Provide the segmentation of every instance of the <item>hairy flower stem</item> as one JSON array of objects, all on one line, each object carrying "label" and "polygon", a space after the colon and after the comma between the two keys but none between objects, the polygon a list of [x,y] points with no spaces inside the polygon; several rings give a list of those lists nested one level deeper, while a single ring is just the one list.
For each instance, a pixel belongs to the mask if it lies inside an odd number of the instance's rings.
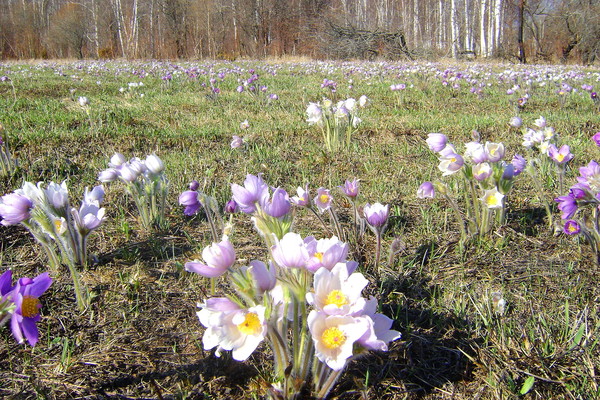
[{"label": "hairy flower stem", "polygon": [[377,242],[376,249],[375,272],[376,270],[377,275],[379,275],[379,267],[381,251],[381,232],[379,229],[376,233],[376,238]]},{"label": "hairy flower stem", "polygon": [[331,229],[321,216],[313,207],[309,207],[308,209],[315,215],[327,231],[329,234],[331,231]]},{"label": "hairy flower stem", "polygon": [[338,237],[341,241],[345,241],[345,236],[336,214],[333,208],[333,206],[331,206],[328,211],[329,211],[330,217],[334,226],[334,228]]},{"label": "hairy flower stem", "polygon": [[321,387],[316,397],[320,399],[322,399],[326,398],[329,393],[341,375],[344,369],[342,367],[342,369],[335,371],[332,370],[329,375],[327,379]]},{"label": "hairy flower stem", "polygon": [[89,303],[89,297],[87,291],[81,286],[78,272],[73,262],[68,262],[68,267],[73,281],[76,300],[79,310],[83,312],[88,307]]}]

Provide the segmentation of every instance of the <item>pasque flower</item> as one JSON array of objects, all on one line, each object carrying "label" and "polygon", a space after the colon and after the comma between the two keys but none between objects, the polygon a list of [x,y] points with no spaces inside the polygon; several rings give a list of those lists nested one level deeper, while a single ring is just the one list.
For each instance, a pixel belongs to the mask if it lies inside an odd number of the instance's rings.
[{"label": "pasque flower", "polygon": [[310,272],[315,272],[322,268],[330,270],[337,264],[343,262],[347,256],[349,248],[347,244],[342,242],[335,236],[317,240],[312,236],[303,239],[310,257],[306,262],[306,267]]},{"label": "pasque flower", "polygon": [[577,221],[573,220],[567,220],[565,223],[563,230],[564,233],[570,235],[574,235],[578,234],[581,230],[580,224]]},{"label": "pasque flower", "polygon": [[372,204],[367,203],[364,207],[363,211],[368,224],[377,230],[380,230],[386,223],[388,219],[389,215],[389,205],[384,205],[377,203]]},{"label": "pasque flower", "polygon": [[261,203],[269,195],[268,190],[268,185],[263,180],[260,174],[256,176],[248,174],[245,179],[243,187],[233,183],[231,187],[233,195],[233,198],[244,213],[250,214],[256,211],[256,203]]},{"label": "pasque flower", "polygon": [[15,306],[11,321],[11,328],[13,335],[18,343],[24,343],[25,338],[32,347],[38,342],[39,332],[36,324],[41,318],[39,312],[41,305],[39,298],[52,284],[52,280],[47,273],[43,273],[33,279],[27,278],[20,278],[10,296]]},{"label": "pasque flower", "polygon": [[435,196],[435,192],[434,185],[430,182],[425,182],[420,185],[420,186],[417,191],[417,197],[422,199],[425,198],[434,198]]},{"label": "pasque flower", "polygon": [[184,213],[187,217],[195,214],[202,205],[202,204],[199,198],[199,193],[194,190],[185,191],[179,195],[179,204],[185,206]]},{"label": "pasque flower", "polygon": [[272,253],[273,259],[278,266],[285,268],[304,268],[309,257],[309,253],[306,244],[300,235],[292,232],[284,234],[284,237],[275,244],[272,249]]},{"label": "pasque flower", "polygon": [[365,306],[365,300],[361,295],[362,291],[368,283],[367,279],[360,273],[349,274],[345,264],[339,263],[330,270],[322,268],[317,271],[314,276],[314,293],[306,293],[306,300],[319,311],[323,312],[328,315],[355,315],[361,313]]},{"label": "pasque flower", "polygon": [[331,208],[331,205],[333,198],[330,194],[329,190],[322,187],[318,189],[317,190],[317,195],[314,199],[314,203],[321,212],[323,212]]},{"label": "pasque flower", "polygon": [[550,144],[548,148],[548,156],[554,161],[558,164],[565,164],[569,161],[575,157],[570,151],[570,147],[567,145],[562,145],[559,150],[554,144]]},{"label": "pasque flower", "polygon": [[503,208],[503,203],[504,195],[498,191],[496,187],[485,191],[484,195],[480,199],[488,209]]},{"label": "pasque flower", "polygon": [[217,347],[215,354],[219,357],[221,350],[232,350],[232,358],[238,361],[245,361],[264,339],[267,333],[267,326],[265,318],[265,306],[255,306],[244,310],[227,298],[211,298],[198,306],[202,308],[197,314],[201,323],[207,328],[202,339],[205,351]]},{"label": "pasque flower", "polygon": [[562,212],[561,217],[563,219],[568,219],[572,217],[576,213],[578,207],[576,199],[569,195],[564,196],[560,196],[554,199],[558,204],[558,209]]},{"label": "pasque flower", "polygon": [[11,193],[3,196],[0,200],[0,216],[2,219],[1,224],[6,226],[18,224],[30,218],[30,212],[33,207],[33,202],[27,197],[18,193]]},{"label": "pasque flower", "polygon": [[438,169],[443,172],[443,176],[447,176],[455,173],[463,167],[464,163],[463,157],[455,153],[450,153],[440,158],[440,164],[438,165]]},{"label": "pasque flower", "polygon": [[426,139],[426,142],[429,147],[431,151],[438,152],[439,152],[445,148],[448,141],[448,139],[446,135],[439,133],[429,133],[428,135],[428,139]]},{"label": "pasque flower", "polygon": [[349,316],[331,316],[313,309],[308,316],[307,322],[315,347],[315,356],[322,362],[335,371],[343,369],[348,359],[352,357],[354,343],[364,335],[368,328],[368,324],[364,319],[356,318]]},{"label": "pasque flower", "polygon": [[355,178],[351,182],[350,180],[346,180],[343,186],[340,186],[340,187],[345,195],[350,198],[353,199],[357,197],[359,192],[359,180]]},{"label": "pasque flower", "polygon": [[209,278],[214,278],[219,276],[226,272],[235,262],[235,251],[232,245],[226,237],[219,243],[212,243],[212,245],[205,247],[202,253],[202,257],[205,263],[197,261],[187,262],[184,267],[187,271],[194,272]]},{"label": "pasque flower", "polygon": [[290,210],[291,205],[288,193],[282,188],[276,188],[271,198],[265,197],[263,198],[263,202],[261,205],[262,209],[269,215],[275,218],[280,218],[288,214]]}]

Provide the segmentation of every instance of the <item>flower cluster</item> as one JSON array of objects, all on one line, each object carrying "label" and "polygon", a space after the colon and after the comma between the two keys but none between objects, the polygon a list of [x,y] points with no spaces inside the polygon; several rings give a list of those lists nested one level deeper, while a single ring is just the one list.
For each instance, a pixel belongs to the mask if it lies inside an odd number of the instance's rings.
[{"label": "flower cluster", "polygon": [[322,128],[323,137],[325,145],[328,151],[333,152],[345,147],[349,148],[351,136],[356,130],[361,121],[357,114],[359,108],[364,108],[370,100],[364,95],[357,100],[353,98],[349,98],[344,101],[339,101],[336,105],[330,99],[325,99],[319,103],[309,103],[306,112],[308,116],[307,122],[311,125],[316,124]]},{"label": "flower cluster", "polygon": [[567,195],[559,196],[555,200],[558,204],[558,208],[561,212],[561,217],[564,222],[563,231],[565,234],[572,235],[582,234],[590,244],[596,256],[596,261],[600,266],[600,166],[597,162],[592,160],[588,165],[579,168],[579,175],[577,178],[577,183],[570,188]]},{"label": "flower cluster", "polygon": [[[438,154],[439,163],[438,168],[444,176],[453,175],[460,171],[467,184],[467,190],[463,193],[465,202],[467,208],[466,213],[467,227],[470,234],[488,232],[491,228],[492,215],[498,211],[496,215],[498,223],[502,224],[504,219],[506,206],[505,197],[509,192],[514,182],[514,178],[520,174],[526,166],[526,160],[518,154],[514,156],[510,163],[504,161],[505,153],[505,146],[501,143],[487,142],[483,144],[478,139],[478,135],[474,135],[474,140],[466,144],[464,154],[460,155],[445,135],[438,133],[430,133],[426,141],[430,149]],[[467,232],[463,224],[464,218],[456,202],[449,197],[447,188],[443,183],[439,182],[435,185],[430,182],[426,182],[420,186],[417,195],[421,198],[433,198],[438,191],[448,200],[455,211],[461,228],[461,233],[464,240]]]},{"label": "flower cluster", "polygon": [[[567,164],[570,161],[574,158],[568,145],[563,145],[558,148],[556,144],[558,137],[554,128],[548,125],[545,118],[542,116],[534,121],[534,128],[523,128],[523,146],[527,148],[532,154],[527,171],[532,177],[534,183],[546,210],[549,226],[552,227],[553,223],[552,211],[550,205],[551,198],[548,198],[543,187],[543,181],[547,184],[557,182],[559,194],[564,192],[564,182]],[[553,179],[555,175],[558,179]]]},{"label": "flower cluster", "polygon": [[48,273],[43,273],[33,279],[25,277],[18,280],[15,286],[12,285],[12,271],[8,270],[0,276],[0,327],[4,325],[10,318],[12,334],[19,344],[25,343],[25,338],[31,346],[35,346],[39,337],[39,333],[36,323],[41,319],[40,312],[41,304],[39,299],[52,283]]},{"label": "flower cluster", "polygon": [[76,295],[79,307],[83,309],[86,305],[86,298],[79,283],[76,267],[81,266],[85,267],[88,263],[87,244],[87,238],[91,232],[98,228],[104,219],[105,211],[100,205],[104,196],[104,190],[102,186],[96,186],[90,191],[86,188],[83,200],[79,208],[71,207],[66,182],[59,184],[52,182],[44,189],[42,181],[35,185],[29,182],[25,182],[22,188],[4,196],[0,200],[0,210],[1,224],[6,226],[20,224],[24,225],[42,246],[48,256],[50,265],[54,270],[58,270],[61,264],[65,264],[69,267],[74,283]]},{"label": "flower cluster", "polygon": [[166,227],[165,213],[166,209],[166,200],[168,192],[168,181],[165,175],[165,166],[161,159],[153,154],[147,156],[145,160],[134,157],[128,160],[121,153],[116,153],[110,158],[109,168],[99,173],[98,180],[105,183],[119,180],[125,183],[128,194],[132,196],[140,214],[142,226],[147,229],[157,228],[161,229]]},{"label": "flower cluster", "polygon": [[[368,350],[386,350],[389,342],[400,337],[399,333],[391,328],[392,320],[377,312],[377,300],[372,297],[366,300],[361,294],[368,282],[362,274],[356,272],[359,263],[348,259],[349,245],[336,236],[318,239],[313,236],[304,237],[291,231],[292,219],[291,205],[313,209],[315,215],[331,209],[333,199],[328,189],[320,188],[314,198],[310,198],[308,187],[298,189],[298,195],[290,199],[286,191],[280,188],[270,188],[262,177],[248,174],[243,185],[232,184],[232,199],[226,207],[232,212],[238,209],[252,218],[258,231],[264,239],[269,251],[269,260],[255,260],[236,268],[236,251],[228,236],[224,235],[202,250],[202,260],[196,259],[185,264],[185,269],[212,280],[227,275],[236,294],[225,297],[211,297],[198,304],[200,310],[197,314],[201,323],[206,329],[202,340],[205,349],[215,349],[218,357],[222,351],[231,351],[234,359],[241,361],[246,360],[264,340],[271,346],[275,359],[275,380],[271,389],[274,395],[283,398],[291,398],[300,393],[312,372],[311,390],[321,399],[332,388],[348,361]],[[375,231],[381,232],[386,223],[389,207],[376,204],[365,206],[365,217]],[[186,206],[185,214],[194,213],[202,207],[203,198],[196,187],[192,187],[180,196],[180,203]],[[354,199],[358,194],[358,180],[347,181],[341,188],[348,198]]]}]

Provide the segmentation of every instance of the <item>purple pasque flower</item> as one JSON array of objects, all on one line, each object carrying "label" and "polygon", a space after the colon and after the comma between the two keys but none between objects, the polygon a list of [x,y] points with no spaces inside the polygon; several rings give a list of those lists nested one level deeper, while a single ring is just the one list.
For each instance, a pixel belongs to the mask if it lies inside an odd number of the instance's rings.
[{"label": "purple pasque flower", "polygon": [[111,158],[108,164],[110,168],[117,168],[126,163],[128,161],[127,160],[123,154],[119,153],[115,153]]},{"label": "purple pasque flower", "polygon": [[322,187],[317,190],[317,196],[313,199],[314,203],[321,212],[323,212],[331,208],[333,198],[331,195],[329,190]]},{"label": "purple pasque flower", "polygon": [[514,167],[514,176],[518,176],[520,173],[524,171],[527,165],[527,161],[521,155],[517,154],[516,153],[511,162],[511,163]]},{"label": "purple pasque flower", "polygon": [[1,297],[7,294],[13,290],[14,288],[11,283],[12,281],[12,270],[7,270],[1,275],[0,276],[0,300],[1,302]]},{"label": "purple pasque flower", "polygon": [[232,138],[232,142],[231,140],[230,147],[233,149],[240,148],[243,144],[243,139],[239,136],[237,135],[233,135]]},{"label": "purple pasque flower", "polygon": [[272,290],[275,286],[277,282],[276,275],[276,270],[273,264],[269,261],[269,267],[263,262],[258,260],[254,260],[249,263],[250,265],[248,269],[253,278],[256,287],[261,294],[267,291]]},{"label": "purple pasque flower", "polygon": [[598,132],[594,134],[592,138],[595,143],[599,148],[600,146],[600,132]]},{"label": "purple pasque flower", "polygon": [[193,190],[188,190],[180,194],[179,199],[179,204],[185,207],[184,211],[184,215],[189,216],[194,215],[199,209],[202,205],[200,199],[200,195],[197,191]]},{"label": "purple pasque flower", "polygon": [[99,227],[104,220],[105,213],[105,209],[99,207],[99,202],[95,201],[91,202],[84,202],[81,205],[79,210],[72,208],[71,211],[75,225],[80,233],[85,236],[91,231]]},{"label": "purple pasque flower", "polygon": [[565,223],[563,230],[564,233],[570,235],[575,235],[581,232],[581,228],[580,224],[577,221],[573,220],[567,220]]},{"label": "purple pasque flower", "polygon": [[269,196],[268,189],[268,185],[263,180],[260,174],[256,176],[248,174],[244,182],[244,187],[233,183],[231,186],[233,196],[232,196],[240,208],[242,212],[250,214],[256,211],[256,203],[263,203],[265,198]]},{"label": "purple pasque flower", "polygon": [[434,198],[435,196],[435,190],[434,186],[431,182],[427,181],[422,183],[419,187],[417,191],[417,198],[423,199],[426,198]]},{"label": "purple pasque flower", "polygon": [[354,199],[358,196],[359,192],[359,180],[355,178],[352,181],[348,180],[346,180],[343,186],[339,186],[347,197],[351,199]]},{"label": "purple pasque flower", "polygon": [[583,199],[589,196],[592,196],[590,192],[590,187],[586,184],[582,183],[578,183],[574,185],[569,189],[569,195],[575,199],[578,200]]},{"label": "purple pasque flower", "polygon": [[447,176],[455,173],[463,167],[464,161],[463,157],[458,154],[454,153],[449,153],[439,158],[440,164],[438,165],[438,169],[443,172],[443,176]]},{"label": "purple pasque flower", "polygon": [[152,154],[147,156],[145,162],[144,160],[144,164],[147,169],[151,174],[158,175],[164,171],[165,170],[165,166],[163,162],[159,157],[154,154]]},{"label": "purple pasque flower", "polygon": [[189,184],[189,190],[194,191],[196,191],[199,187],[200,184],[199,183],[197,180],[192,180]]},{"label": "purple pasque flower", "polygon": [[592,160],[587,166],[579,168],[580,176],[576,178],[578,182],[585,184],[594,192],[600,192],[600,165],[596,161]]},{"label": "purple pasque flower", "polygon": [[312,235],[304,239],[310,258],[306,261],[306,268],[311,272],[315,272],[322,268],[330,270],[337,264],[345,261],[349,250],[348,244],[342,242],[335,236],[316,240]]},{"label": "purple pasque flower", "polygon": [[238,212],[239,210],[239,208],[235,200],[231,199],[226,203],[224,211],[225,210],[226,213],[232,214]]},{"label": "purple pasque flower", "polygon": [[473,176],[476,180],[481,182],[484,181],[491,176],[493,171],[489,163],[485,162],[479,164],[477,164],[472,167],[472,170]]},{"label": "purple pasque flower", "polygon": [[554,161],[558,164],[565,164],[569,161],[575,157],[570,151],[570,147],[567,145],[562,145],[559,150],[554,144],[550,144],[548,148],[548,156]]},{"label": "purple pasque flower", "polygon": [[569,195],[565,196],[560,196],[554,199],[558,204],[558,209],[562,212],[561,219],[571,219],[576,212],[578,207],[577,204],[576,199]]},{"label": "purple pasque flower", "polygon": [[521,118],[517,116],[515,116],[511,118],[509,122],[509,125],[514,128],[519,128],[522,126],[523,122]]},{"label": "purple pasque flower", "polygon": [[35,279],[25,278],[20,278],[12,292],[11,297],[15,307],[11,320],[11,327],[12,333],[19,344],[24,343],[25,338],[31,346],[35,346],[38,340],[39,334],[36,324],[41,318],[39,312],[41,305],[39,298],[52,284],[52,280],[47,272],[39,275]]},{"label": "purple pasque flower", "polygon": [[377,299],[372,297],[366,301],[362,314],[358,317],[367,320],[368,328],[364,335],[357,341],[358,344],[367,349],[372,350],[387,351],[389,343],[401,337],[401,334],[397,331],[390,329],[393,323],[393,320],[383,314],[376,313],[377,307]]},{"label": "purple pasque flower", "polygon": [[288,232],[271,248],[273,259],[277,265],[283,268],[304,268],[310,256],[306,244],[300,235],[292,232]]},{"label": "purple pasque flower", "polygon": [[263,203],[261,203],[261,208],[269,215],[275,218],[280,218],[288,214],[290,210],[291,206],[288,193],[282,188],[276,188],[271,198],[267,197],[263,198]]},{"label": "purple pasque flower", "polygon": [[190,272],[195,272],[205,277],[212,278],[218,277],[227,271],[235,262],[235,251],[231,243],[226,237],[219,243],[213,243],[203,249],[202,256],[205,263],[202,263],[196,260],[185,263],[185,269]]},{"label": "purple pasque flower", "polygon": [[483,145],[477,141],[473,141],[465,144],[465,148],[464,158],[471,161],[472,163],[477,164],[483,163],[489,161],[488,156]]},{"label": "purple pasque flower", "polygon": [[445,148],[448,141],[448,139],[446,135],[439,133],[429,133],[428,135],[428,139],[426,139],[426,142],[431,151],[436,152],[436,153],[441,151]]},{"label": "purple pasque flower", "polygon": [[306,184],[305,188],[299,187],[297,189],[297,196],[293,196],[291,199],[291,203],[297,206],[302,207],[310,207],[311,204],[309,191],[308,186],[308,184]]},{"label": "purple pasque flower", "polygon": [[49,182],[47,189],[44,190],[45,196],[51,206],[56,210],[61,210],[68,205],[68,191],[65,180],[60,184],[53,182]]},{"label": "purple pasque flower", "polygon": [[367,203],[364,207],[363,211],[368,224],[377,231],[380,231],[387,221],[389,216],[389,205],[384,205],[377,203],[372,204]]},{"label": "purple pasque flower", "polygon": [[115,181],[119,176],[119,172],[114,168],[108,168],[108,169],[101,171],[98,177],[99,182],[107,183]]},{"label": "purple pasque flower", "polygon": [[27,197],[18,193],[11,193],[0,197],[0,216],[2,219],[0,222],[3,226],[15,225],[29,219],[31,216],[30,212],[33,207],[33,202]]}]

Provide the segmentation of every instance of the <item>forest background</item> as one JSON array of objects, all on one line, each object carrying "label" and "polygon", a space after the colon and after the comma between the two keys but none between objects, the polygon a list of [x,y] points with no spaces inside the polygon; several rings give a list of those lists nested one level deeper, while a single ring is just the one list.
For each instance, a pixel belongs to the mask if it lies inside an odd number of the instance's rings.
[{"label": "forest background", "polygon": [[1,0],[0,5],[0,59],[78,58],[177,59],[226,59],[295,56],[335,59],[345,58],[390,59],[434,59],[440,57],[468,58],[499,58],[512,61],[593,63],[600,53],[600,0],[284,0]]}]

